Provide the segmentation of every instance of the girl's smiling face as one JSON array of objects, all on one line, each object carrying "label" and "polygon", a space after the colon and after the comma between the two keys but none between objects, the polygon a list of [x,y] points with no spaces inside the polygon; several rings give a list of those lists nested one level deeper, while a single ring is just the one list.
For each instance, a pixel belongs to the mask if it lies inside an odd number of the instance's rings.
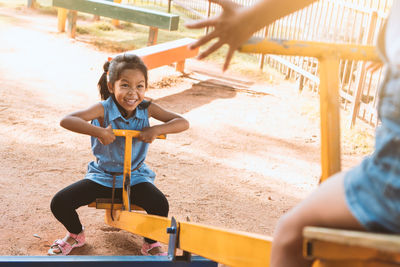
[{"label": "girl's smiling face", "polygon": [[119,79],[114,84],[108,83],[109,92],[114,94],[115,98],[120,105],[127,111],[129,118],[133,113],[137,106],[143,101],[145,93],[146,87],[145,77],[141,71],[137,69],[126,69],[121,72]]}]

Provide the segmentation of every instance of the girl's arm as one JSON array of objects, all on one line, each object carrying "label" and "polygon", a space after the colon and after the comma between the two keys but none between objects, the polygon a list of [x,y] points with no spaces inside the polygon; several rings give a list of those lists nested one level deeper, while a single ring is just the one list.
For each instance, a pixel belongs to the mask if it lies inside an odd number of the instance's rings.
[{"label": "girl's arm", "polygon": [[95,119],[102,121],[104,114],[104,107],[99,103],[98,103],[87,109],[78,111],[67,115],[60,121],[60,125],[65,128],[74,132],[89,135],[98,138],[102,144],[107,145],[111,143],[115,140],[115,136],[110,125],[106,128],[99,127],[91,124],[87,122]]},{"label": "girl's arm", "polygon": [[210,32],[191,45],[192,49],[196,48],[205,44],[211,40],[216,39],[217,41],[198,56],[199,59],[206,57],[218,49],[226,43],[229,47],[223,70],[226,70],[235,51],[251,37],[253,33],[261,29],[265,26],[282,17],[300,9],[317,0],[260,0],[253,5],[248,7],[241,6],[229,0],[210,0],[221,6],[223,11],[220,15],[191,23],[185,25],[189,28],[196,29],[207,27],[214,28]]},{"label": "girl's arm", "polygon": [[151,143],[157,136],[162,134],[177,133],[181,132],[189,128],[189,122],[181,116],[177,114],[164,109],[155,103],[151,103],[148,108],[149,116],[165,123],[146,128],[144,128],[141,132],[139,139],[144,142]]}]

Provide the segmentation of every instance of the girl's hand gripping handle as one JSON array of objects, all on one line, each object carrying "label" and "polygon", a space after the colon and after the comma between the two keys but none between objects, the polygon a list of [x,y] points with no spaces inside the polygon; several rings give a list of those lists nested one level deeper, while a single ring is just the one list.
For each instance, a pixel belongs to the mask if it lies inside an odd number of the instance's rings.
[{"label": "girl's hand gripping handle", "polygon": [[[140,131],[134,130],[128,130],[114,129],[113,132],[115,136],[123,136],[127,137],[138,138],[140,134]],[[166,139],[166,135],[160,135],[156,137],[158,138],[156,139]]]},{"label": "girl's hand gripping handle", "polygon": [[105,129],[101,132],[101,134],[98,138],[100,142],[104,145],[107,145],[111,143],[115,140],[116,137],[115,136],[112,128],[110,123]]}]

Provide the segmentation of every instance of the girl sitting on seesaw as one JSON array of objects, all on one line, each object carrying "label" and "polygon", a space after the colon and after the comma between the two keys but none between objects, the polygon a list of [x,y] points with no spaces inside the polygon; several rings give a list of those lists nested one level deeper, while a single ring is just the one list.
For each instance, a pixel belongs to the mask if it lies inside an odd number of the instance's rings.
[{"label": "girl sitting on seesaw", "polygon": [[[104,71],[99,81],[98,85],[102,101],[86,109],[69,114],[61,120],[60,125],[69,130],[91,136],[91,142],[92,150],[96,160],[89,163],[85,178],[59,191],[53,198],[51,204],[51,209],[55,217],[64,225],[68,232],[65,237],[54,242],[48,251],[48,255],[68,255],[74,247],[82,247],[85,243],[84,229],[79,219],[76,209],[89,204],[99,198],[110,198],[115,187],[115,198],[122,198],[124,155],[125,138],[114,136],[113,129],[141,130],[139,138],[132,140],[131,202],[141,207],[149,214],[167,217],[169,210],[169,204],[163,193],[154,185],[155,173],[144,163],[149,145],[158,135],[181,132],[189,128],[189,122],[177,114],[166,110],[154,103],[144,100],[145,92],[148,85],[148,69],[138,56],[131,54],[117,55],[111,62],[106,62],[103,67]],[[145,238],[141,251],[143,255],[167,255],[162,250],[159,242]],[[165,123],[157,125],[150,126],[149,121],[150,116]]]}]

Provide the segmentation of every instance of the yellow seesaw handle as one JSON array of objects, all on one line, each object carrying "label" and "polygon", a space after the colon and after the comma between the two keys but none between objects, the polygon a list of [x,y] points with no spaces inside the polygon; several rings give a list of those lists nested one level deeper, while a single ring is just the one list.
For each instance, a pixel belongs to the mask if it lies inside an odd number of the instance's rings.
[{"label": "yellow seesaw handle", "polygon": [[[134,130],[129,130],[113,129],[114,134],[117,136],[122,136],[135,138],[139,137],[140,133],[140,131]],[[166,139],[166,135],[160,135],[156,137],[158,138],[156,139]]]}]

